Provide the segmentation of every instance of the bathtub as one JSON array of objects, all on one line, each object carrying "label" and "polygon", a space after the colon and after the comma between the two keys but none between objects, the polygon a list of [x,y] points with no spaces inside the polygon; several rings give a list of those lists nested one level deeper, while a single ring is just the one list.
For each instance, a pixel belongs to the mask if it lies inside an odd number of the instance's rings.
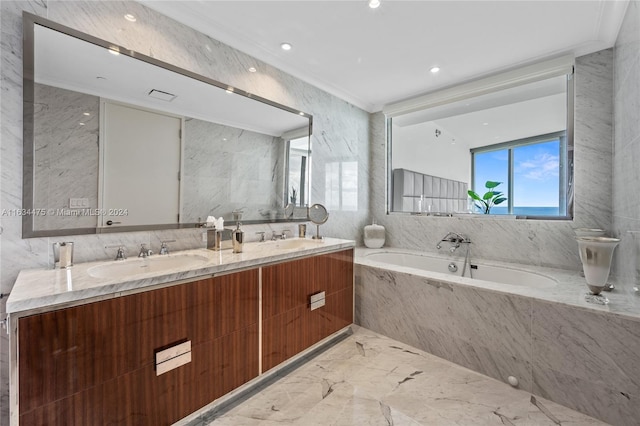
[{"label": "bathtub", "polygon": [[[634,361],[640,351],[640,297],[630,292],[631,286],[623,280],[614,281],[617,290],[608,294],[609,305],[593,305],[585,301],[586,285],[578,271],[474,259],[471,252],[472,278],[460,276],[464,265],[464,252],[433,254],[395,248],[372,249],[356,248],[355,265],[355,323],[366,328],[493,378],[506,382],[517,379],[519,389],[538,395],[616,425],[637,426],[640,415],[640,369]],[[457,272],[449,272],[451,262],[457,266]]]},{"label": "bathtub", "polygon": [[513,267],[491,265],[475,262],[472,258],[469,266],[464,264],[464,259],[431,256],[410,251],[375,251],[362,253],[361,259],[384,265],[405,267],[422,271],[426,271],[462,277],[463,269],[465,278],[487,281],[495,283],[541,289],[546,289],[554,287],[558,284],[558,280],[542,274]]}]

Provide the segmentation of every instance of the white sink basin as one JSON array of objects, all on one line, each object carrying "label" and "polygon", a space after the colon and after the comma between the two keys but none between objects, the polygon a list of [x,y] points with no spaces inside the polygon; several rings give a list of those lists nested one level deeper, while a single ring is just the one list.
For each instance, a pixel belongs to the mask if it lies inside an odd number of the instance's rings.
[{"label": "white sink basin", "polygon": [[87,272],[91,276],[97,278],[124,278],[142,274],[167,272],[173,269],[186,269],[195,268],[203,265],[209,261],[207,257],[194,254],[171,254],[162,256],[158,255],[145,258],[127,259],[129,260],[111,262],[89,268]]},{"label": "white sink basin", "polygon": [[291,239],[262,242],[250,243],[245,246],[250,251],[254,250],[258,251],[267,250],[299,250],[317,247],[323,244],[323,240],[315,240],[296,238]]}]

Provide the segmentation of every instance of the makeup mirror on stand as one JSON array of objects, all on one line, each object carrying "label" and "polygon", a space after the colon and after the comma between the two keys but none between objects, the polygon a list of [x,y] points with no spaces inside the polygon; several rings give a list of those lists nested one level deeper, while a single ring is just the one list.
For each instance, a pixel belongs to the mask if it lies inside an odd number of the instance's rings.
[{"label": "makeup mirror on stand", "polygon": [[308,219],[312,222],[317,225],[317,230],[316,235],[311,238],[316,239],[320,239],[324,238],[320,235],[319,229],[320,225],[325,223],[328,219],[329,215],[326,209],[323,205],[319,204],[314,204],[309,208],[308,215]]}]

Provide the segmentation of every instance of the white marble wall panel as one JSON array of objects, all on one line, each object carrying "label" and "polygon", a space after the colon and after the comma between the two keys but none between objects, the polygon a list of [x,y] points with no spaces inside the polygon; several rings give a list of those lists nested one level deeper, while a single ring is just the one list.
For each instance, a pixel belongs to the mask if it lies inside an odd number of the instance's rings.
[{"label": "white marble wall panel", "polygon": [[262,212],[277,211],[283,206],[284,189],[282,185],[284,172],[283,157],[284,149],[282,139],[258,133],[195,119],[187,119],[185,123],[184,156],[182,182],[184,191],[183,196],[182,222],[193,223],[205,220],[207,216],[223,217],[227,220],[232,220],[234,209],[242,209],[245,219],[260,219]]},{"label": "white marble wall panel", "polygon": [[[86,198],[89,203],[85,208],[98,209],[98,169],[99,147],[98,142],[100,102],[99,98],[94,96],[41,84],[35,84],[34,93],[35,100],[34,115],[34,181],[40,184],[35,186],[33,197],[35,209],[53,209],[57,211],[70,211],[69,198]],[[34,230],[49,230],[97,227],[97,216],[85,215],[74,216],[61,214],[48,214],[34,217]]]},{"label": "white marble wall panel", "polygon": [[527,298],[468,287],[453,285],[413,275],[396,273],[380,269],[356,265],[356,323],[364,327],[421,349],[466,367],[503,381],[510,376],[518,377],[521,389],[531,391],[531,302]]},{"label": "white marble wall panel", "polygon": [[[355,211],[330,210],[330,219],[320,230],[326,235],[357,239],[368,217],[369,177],[369,114],[352,105],[260,61],[208,37],[134,1],[0,1],[0,62],[1,109],[0,114],[0,207],[5,210],[22,208],[22,11],[26,10],[92,35],[118,44],[288,106],[310,113],[314,116],[314,132],[312,136],[313,157],[312,202],[324,202],[324,164],[337,158],[358,162],[358,205]],[[140,243],[149,242],[156,251],[160,240],[177,239],[176,249],[203,247],[200,231],[190,229],[147,232],[21,239],[21,218],[2,216],[0,226],[0,294],[9,294],[19,270],[52,266],[51,243],[57,241],[75,241],[75,262],[112,258],[114,249],[104,249],[105,245],[124,245],[129,253],[137,253]],[[0,337],[0,425],[8,422],[8,366],[6,362],[6,339]],[[247,240],[257,240],[256,231],[277,232],[287,229],[298,235],[294,224],[245,225]],[[137,16],[137,23],[131,23],[122,18],[127,12]],[[4,312],[6,297],[0,299],[0,312]],[[252,66],[258,69],[257,73],[246,72]],[[316,233],[309,227],[309,234]],[[320,163],[316,168],[316,158]]]},{"label": "white marble wall panel", "polygon": [[637,319],[533,300],[532,311],[533,367],[533,393],[615,425],[637,425],[640,418],[640,363],[636,362],[640,348],[640,323]]},{"label": "white marble wall panel", "polygon": [[[10,1],[0,2],[0,94],[0,190],[0,209],[22,208],[22,29],[21,14],[23,10],[38,14],[46,13],[46,7],[38,0],[17,3]],[[20,239],[21,229],[21,218],[15,217],[0,216],[0,294],[8,294],[20,269],[46,263],[47,252],[45,240],[24,241]],[[8,334],[0,332],[0,423],[8,425],[9,413],[9,391]],[[0,297],[0,313],[5,311],[6,297]]]},{"label": "white marble wall panel", "polygon": [[611,49],[577,58],[575,76],[575,212],[573,221],[527,221],[485,217],[474,219],[408,216],[404,214],[386,214],[386,172],[385,119],[381,113],[373,114],[371,118],[372,137],[371,216],[387,228],[387,245],[435,252],[436,241],[450,231],[464,233],[473,240],[472,254],[480,258],[570,269],[578,269],[580,265],[573,228],[588,227],[611,228],[611,214],[612,98],[613,67]]},{"label": "white marble wall panel", "polygon": [[633,0],[629,4],[614,50],[615,81],[614,114],[615,131],[613,165],[613,233],[622,240],[617,249],[614,261],[614,273],[627,279],[630,286],[640,283],[640,252],[637,245],[640,240],[636,232],[640,230],[640,192],[634,189],[640,181],[640,123],[637,116],[640,112],[640,2]]}]

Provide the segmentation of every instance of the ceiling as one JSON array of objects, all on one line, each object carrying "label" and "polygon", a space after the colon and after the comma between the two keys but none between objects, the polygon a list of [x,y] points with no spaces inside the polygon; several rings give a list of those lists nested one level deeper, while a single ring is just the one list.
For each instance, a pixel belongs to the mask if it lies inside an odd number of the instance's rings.
[{"label": "ceiling", "polygon": [[[378,9],[369,9],[367,0],[298,1],[226,1],[186,0],[178,1],[138,0],[143,4],[218,40],[280,69],[370,112],[380,111],[385,105],[517,66],[569,53],[580,56],[613,46],[628,4],[628,0],[512,1],[422,1],[382,0]],[[284,41],[294,45],[290,51],[284,51],[279,47]],[[442,68],[436,75],[428,71],[434,66]]]}]

